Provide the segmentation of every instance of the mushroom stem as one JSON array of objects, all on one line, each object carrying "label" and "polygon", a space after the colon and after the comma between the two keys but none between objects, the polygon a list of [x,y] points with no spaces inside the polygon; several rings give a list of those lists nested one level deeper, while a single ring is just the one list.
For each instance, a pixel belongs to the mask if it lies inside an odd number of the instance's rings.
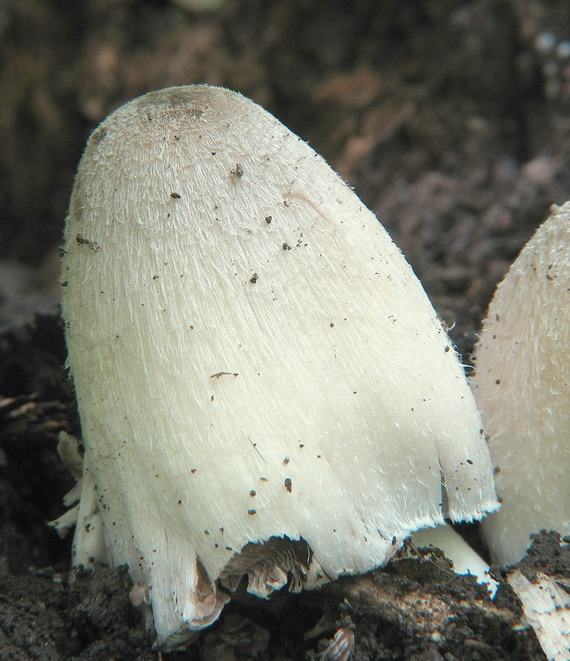
[{"label": "mushroom stem", "polygon": [[463,537],[448,524],[417,531],[411,536],[412,541],[416,547],[431,546],[441,549],[452,562],[454,571],[458,574],[475,576],[478,582],[486,586],[491,597],[495,596],[499,584],[490,576],[490,567],[463,538]]}]

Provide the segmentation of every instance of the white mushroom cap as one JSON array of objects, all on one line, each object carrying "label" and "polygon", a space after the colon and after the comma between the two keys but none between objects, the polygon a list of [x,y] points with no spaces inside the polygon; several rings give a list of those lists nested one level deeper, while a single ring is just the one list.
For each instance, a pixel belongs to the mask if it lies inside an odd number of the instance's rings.
[{"label": "white mushroom cap", "polygon": [[[79,168],[66,225],[63,307],[71,372],[75,381],[85,446],[84,480],[75,543],[75,563],[89,563],[94,545],[86,540],[92,517],[103,519],[106,556],[113,564],[128,563],[135,584],[148,586],[159,641],[166,644],[187,628],[201,628],[217,617],[225,599],[214,583],[219,579],[232,586],[236,574],[246,573],[256,594],[268,594],[293,574],[293,585],[311,587],[342,574],[363,572],[385,563],[411,531],[450,519],[471,520],[496,507],[491,465],[478,413],[458,359],[417,278],[376,218],[311,148],[255,103],[232,91],[206,86],[189,86],[152,92],[118,109],[92,134]],[[260,558],[255,545],[267,541],[267,559]]]},{"label": "white mushroom cap", "polygon": [[498,493],[502,499],[502,509],[483,521],[483,529],[494,561],[504,565],[516,562],[523,556],[530,543],[529,534],[552,528],[564,535],[570,532],[570,202],[560,208],[553,207],[552,214],[528,242],[495,293],[476,350],[476,373],[472,381],[476,401],[482,412],[492,457],[499,470],[496,479]]}]

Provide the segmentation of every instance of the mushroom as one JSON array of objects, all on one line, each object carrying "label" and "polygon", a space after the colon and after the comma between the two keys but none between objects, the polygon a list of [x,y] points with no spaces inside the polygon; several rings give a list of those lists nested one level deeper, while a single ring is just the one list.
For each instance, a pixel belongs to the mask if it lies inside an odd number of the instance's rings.
[{"label": "mushroom", "polygon": [[235,92],[209,86],[187,86],[151,92],[114,111],[92,134],[80,164],[67,216],[62,270],[63,306],[70,370],[75,383],[84,445],[84,468],[73,550],[73,564],[91,566],[97,561],[129,565],[138,601],[150,605],[160,645],[168,647],[217,619],[231,589],[246,575],[249,590],[264,598],[287,583],[291,589],[313,588],[340,575],[359,573],[386,563],[411,531],[445,521],[474,520],[497,507],[490,460],[479,415],[458,358],[419,281],[380,223],[317,153],[262,108]]},{"label": "mushroom", "polygon": [[503,504],[500,511],[489,516],[482,525],[493,560],[502,565],[515,563],[523,556],[530,543],[530,535],[544,529],[553,529],[564,535],[570,534],[570,267],[570,201],[561,207],[553,206],[551,215],[539,228],[524,248],[497,289],[490,306],[475,353],[476,374],[472,380],[473,391],[487,430],[492,458],[497,466],[496,485]]}]

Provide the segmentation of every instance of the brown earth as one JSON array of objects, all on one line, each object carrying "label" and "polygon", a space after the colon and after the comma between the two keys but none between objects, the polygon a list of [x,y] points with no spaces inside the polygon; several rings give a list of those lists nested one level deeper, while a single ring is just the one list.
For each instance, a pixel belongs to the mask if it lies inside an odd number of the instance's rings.
[{"label": "brown earth", "polygon": [[[159,659],[128,596],[128,577],[123,569],[69,574],[70,540],[60,540],[44,523],[62,513],[61,498],[72,483],[54,451],[59,430],[80,434],[72,390],[62,367],[66,354],[57,315],[57,251],[74,171],[87,135],[108,112],[140,93],[170,85],[203,82],[235,88],[259,102],[324,155],[377,214],[411,262],[467,364],[481,319],[497,282],[552,205],[570,199],[570,4],[565,0],[383,0],[227,0],[217,13],[196,13],[168,0],[5,0],[0,5],[0,411],[0,597],[0,659]],[[267,603],[241,595],[226,609],[220,621],[184,651],[162,655],[167,661],[330,659],[318,646],[341,626],[355,631],[354,661],[382,659],[447,660],[544,659],[534,634],[520,625],[520,605],[504,582],[494,603],[471,578],[454,576],[444,558],[407,549],[386,569],[358,579],[344,579],[319,592],[298,595],[280,594]],[[552,535],[539,538],[524,566],[570,577],[569,553]],[[484,554],[475,527],[465,532]]]}]

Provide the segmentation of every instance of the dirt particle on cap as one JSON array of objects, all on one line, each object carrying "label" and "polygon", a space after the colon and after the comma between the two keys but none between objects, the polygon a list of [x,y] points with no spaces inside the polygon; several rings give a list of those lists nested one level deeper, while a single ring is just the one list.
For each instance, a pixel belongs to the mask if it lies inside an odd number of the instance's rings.
[{"label": "dirt particle on cap", "polygon": [[230,170],[230,174],[234,177],[238,179],[242,178],[245,172],[243,166],[238,163]]},{"label": "dirt particle on cap", "polygon": [[103,127],[98,127],[100,128],[96,129],[92,135],[92,141],[97,144],[103,140],[106,137],[107,133],[107,128]]},{"label": "dirt particle on cap", "polygon": [[95,252],[96,252],[101,248],[97,242],[85,238],[80,234],[78,233],[75,238],[78,245],[84,245]]}]

